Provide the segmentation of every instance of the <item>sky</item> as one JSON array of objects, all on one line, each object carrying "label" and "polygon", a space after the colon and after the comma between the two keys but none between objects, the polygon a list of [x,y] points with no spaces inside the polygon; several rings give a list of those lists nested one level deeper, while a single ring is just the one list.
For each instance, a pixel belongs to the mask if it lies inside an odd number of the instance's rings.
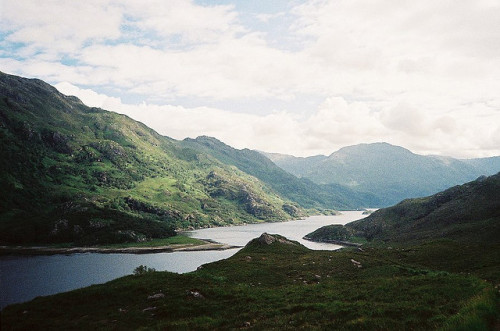
[{"label": "sky", "polygon": [[255,0],[251,1],[207,0],[43,0],[0,0],[0,72],[45,80],[63,93],[78,96],[85,104],[125,114],[142,122],[164,135],[177,139],[206,135],[215,137],[236,148],[247,148],[303,156],[322,154],[328,155],[342,147],[361,143],[384,142],[405,147],[418,154],[431,154],[468,158],[500,155],[500,1],[496,0],[310,0]]}]

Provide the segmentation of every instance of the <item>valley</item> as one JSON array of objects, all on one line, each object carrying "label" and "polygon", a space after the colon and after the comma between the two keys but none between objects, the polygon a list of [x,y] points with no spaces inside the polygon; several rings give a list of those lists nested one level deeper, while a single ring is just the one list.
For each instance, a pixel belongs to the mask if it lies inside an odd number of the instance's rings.
[{"label": "valley", "polygon": [[[2,329],[234,329],[238,328],[367,329],[404,329],[487,330],[497,327],[499,314],[500,186],[497,158],[463,160],[414,154],[404,148],[383,143],[357,145],[344,148],[328,157],[297,158],[234,148],[208,136],[178,140],[163,136],[127,116],[84,105],[79,99],[62,94],[43,81],[0,73],[0,186],[0,249],[12,269],[25,263],[19,254],[40,255],[32,258],[62,260],[62,269],[70,265],[66,255],[89,260],[102,284],[84,283],[66,288],[69,292],[36,298],[28,302],[12,304],[2,309]],[[142,263],[137,253],[163,252],[151,255],[152,260],[169,253],[174,265],[189,262],[186,270],[158,271]],[[178,235],[186,231],[219,231],[218,243]],[[333,242],[347,247],[333,251],[323,250],[326,244],[303,241],[302,237],[319,242]],[[116,258],[123,255],[141,263],[132,276],[129,263],[121,263]],[[308,231],[286,232],[283,228],[306,224]],[[104,279],[109,265],[119,265],[120,272]],[[329,220],[326,227],[315,222],[315,216]],[[393,206],[368,213],[364,208]],[[246,227],[247,234],[239,239],[236,231]],[[12,283],[25,275],[13,272]],[[357,216],[331,225],[346,215]],[[315,245],[321,250],[312,250],[303,245]],[[214,251],[239,246],[240,250]],[[44,296],[61,291],[40,292]],[[229,236],[233,242],[220,239]]]}]

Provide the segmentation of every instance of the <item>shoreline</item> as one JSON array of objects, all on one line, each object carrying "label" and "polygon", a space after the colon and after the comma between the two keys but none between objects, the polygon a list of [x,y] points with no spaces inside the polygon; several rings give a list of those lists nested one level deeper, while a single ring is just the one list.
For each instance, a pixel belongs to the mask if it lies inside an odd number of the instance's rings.
[{"label": "shoreline", "polygon": [[241,246],[230,245],[203,240],[206,243],[199,245],[191,245],[177,244],[161,246],[147,247],[76,247],[62,248],[38,246],[0,246],[0,256],[15,255],[54,255],[61,254],[66,255],[82,253],[118,254],[139,254],[162,253],[167,253],[189,251],[200,251],[223,250],[241,248]]},{"label": "shoreline", "polygon": [[[199,239],[205,243],[200,245],[190,244],[175,244],[159,246],[143,247],[138,246],[126,247],[97,247],[93,246],[87,247],[61,247],[39,246],[0,246],[0,256],[19,255],[31,256],[44,255],[59,255],[57,254],[67,255],[83,253],[118,254],[139,254],[162,253],[166,253],[182,251],[201,251],[224,250],[242,248],[243,246],[232,245],[216,242],[210,239]],[[338,213],[329,215],[321,214],[312,214],[302,218],[292,219],[278,222],[286,222],[304,220],[308,217],[315,216],[338,216],[344,213],[337,211]],[[264,222],[260,223],[246,223],[221,226],[221,228],[228,227],[243,226],[255,224],[270,223],[279,223],[277,222]],[[178,233],[180,234],[203,229],[194,229],[192,230],[184,229]],[[349,244],[343,243],[334,243],[343,246]],[[314,241],[307,238],[303,238],[307,240]]]},{"label": "shoreline", "polygon": [[341,246],[347,246],[360,248],[363,245],[359,243],[348,242],[350,241],[344,241],[329,239],[325,239],[319,240],[313,239],[307,236],[304,236],[303,239],[306,240],[313,242],[322,243],[326,243],[335,244]]}]

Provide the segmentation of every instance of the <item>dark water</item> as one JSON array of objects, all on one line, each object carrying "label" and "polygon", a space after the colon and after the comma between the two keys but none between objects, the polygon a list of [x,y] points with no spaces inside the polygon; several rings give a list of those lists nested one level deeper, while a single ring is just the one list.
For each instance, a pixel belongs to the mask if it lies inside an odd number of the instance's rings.
[{"label": "dark water", "polygon": [[229,257],[237,251],[236,249],[223,251],[184,252],[145,254],[114,254],[82,253],[67,255],[35,256],[28,257],[24,256],[0,257],[0,308],[13,303],[28,301],[37,296],[48,295],[67,291],[95,284],[103,283],[119,277],[132,274],[134,269],[140,265],[146,265],[157,270],[182,273],[196,270],[200,265]]},{"label": "dark water", "polygon": [[[0,309],[9,304],[27,301],[39,296],[54,294],[109,281],[119,277],[131,274],[138,265],[145,265],[160,271],[168,271],[182,273],[193,271],[200,265],[230,257],[239,250],[232,249],[223,251],[209,251],[137,254],[113,254],[83,253],[67,255],[35,256],[6,256],[0,257]],[[269,223],[232,227],[206,229],[194,231],[187,234],[197,238],[210,239],[220,242],[235,245],[244,245],[249,241],[264,232],[281,234],[290,239],[297,240],[313,249],[338,249],[337,245],[312,243],[300,239],[305,235],[326,224],[343,224],[363,217],[360,212],[345,212],[339,216],[316,216],[310,217],[305,220],[279,223]]]}]

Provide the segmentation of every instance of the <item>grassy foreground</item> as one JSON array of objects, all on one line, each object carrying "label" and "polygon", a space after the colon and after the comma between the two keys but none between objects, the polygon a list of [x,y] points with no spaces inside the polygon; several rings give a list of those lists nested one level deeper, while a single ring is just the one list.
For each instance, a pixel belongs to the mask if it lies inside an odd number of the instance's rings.
[{"label": "grassy foreground", "polygon": [[[48,297],[41,297],[27,303],[8,306],[2,312],[2,330],[65,329],[115,329],[119,330],[138,329],[235,329],[244,328],[267,329],[420,329],[479,330],[493,328],[498,312],[498,291],[493,284],[498,281],[498,274],[491,270],[497,268],[494,257],[486,257],[463,273],[455,272],[463,268],[447,257],[446,242],[431,243],[427,245],[408,248],[369,247],[364,249],[346,249],[339,251],[312,251],[298,244],[273,235],[271,242],[255,240],[229,259],[209,264],[192,273],[180,274],[165,272],[152,272],[124,277],[107,283]],[[459,253],[461,260],[473,257],[477,252],[463,248]],[[488,274],[489,281],[483,279]]]}]

